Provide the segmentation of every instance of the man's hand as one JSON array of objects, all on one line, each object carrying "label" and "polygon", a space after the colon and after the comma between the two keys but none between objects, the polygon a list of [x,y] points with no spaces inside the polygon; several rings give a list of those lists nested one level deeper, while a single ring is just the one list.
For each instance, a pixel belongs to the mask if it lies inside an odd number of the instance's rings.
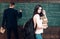
[{"label": "man's hand", "polygon": [[3,33],[5,32],[5,30],[2,26],[0,29],[0,33],[4,34]]},{"label": "man's hand", "polygon": [[21,12],[22,12],[22,10],[18,11]]}]

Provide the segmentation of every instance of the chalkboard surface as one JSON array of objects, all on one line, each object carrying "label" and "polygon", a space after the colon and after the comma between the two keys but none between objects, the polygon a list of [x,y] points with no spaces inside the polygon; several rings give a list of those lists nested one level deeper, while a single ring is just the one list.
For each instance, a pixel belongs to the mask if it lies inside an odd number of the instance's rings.
[{"label": "chalkboard surface", "polygon": [[[15,8],[16,9],[19,11],[21,8],[23,12],[22,13],[22,18],[17,20],[18,21],[18,25],[24,25],[26,22],[27,21],[32,17],[34,9],[34,7],[38,4],[42,5],[44,10],[46,11],[46,13],[48,20],[48,26],[60,26],[60,3],[16,3]],[[2,24],[2,20],[4,9],[8,8],[8,4],[10,3],[0,3],[0,26]]]}]

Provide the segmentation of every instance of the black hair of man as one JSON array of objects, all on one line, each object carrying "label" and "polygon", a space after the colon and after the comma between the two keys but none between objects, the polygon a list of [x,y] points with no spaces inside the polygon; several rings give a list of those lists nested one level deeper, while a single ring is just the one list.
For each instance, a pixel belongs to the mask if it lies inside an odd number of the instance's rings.
[{"label": "black hair of man", "polygon": [[10,2],[11,7],[12,5],[16,5],[15,4],[14,2]]}]

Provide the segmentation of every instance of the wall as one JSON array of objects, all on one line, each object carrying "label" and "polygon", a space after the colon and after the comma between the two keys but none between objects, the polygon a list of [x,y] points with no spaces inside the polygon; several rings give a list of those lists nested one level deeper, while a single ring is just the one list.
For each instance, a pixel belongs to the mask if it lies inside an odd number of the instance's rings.
[{"label": "wall", "polygon": [[[16,3],[16,5],[15,9],[17,9],[19,11],[21,8],[23,12],[22,13],[23,15],[21,19],[18,19],[18,25],[25,25],[23,24],[27,22],[26,21],[30,19],[32,17],[33,13],[34,7],[38,4],[42,5],[45,10],[46,10],[46,14],[48,19],[48,25],[51,26],[60,26],[60,3],[42,3],[38,2],[40,3]],[[2,18],[4,9],[8,8],[8,4],[10,3],[0,3],[0,26],[2,22]]]}]

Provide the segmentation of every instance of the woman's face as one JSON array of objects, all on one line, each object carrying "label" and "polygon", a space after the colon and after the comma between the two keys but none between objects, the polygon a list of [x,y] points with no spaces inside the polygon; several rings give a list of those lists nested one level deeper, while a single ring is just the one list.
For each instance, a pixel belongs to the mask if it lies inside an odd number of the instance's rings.
[{"label": "woman's face", "polygon": [[42,7],[39,7],[37,12],[40,13],[41,13],[42,9]]}]

